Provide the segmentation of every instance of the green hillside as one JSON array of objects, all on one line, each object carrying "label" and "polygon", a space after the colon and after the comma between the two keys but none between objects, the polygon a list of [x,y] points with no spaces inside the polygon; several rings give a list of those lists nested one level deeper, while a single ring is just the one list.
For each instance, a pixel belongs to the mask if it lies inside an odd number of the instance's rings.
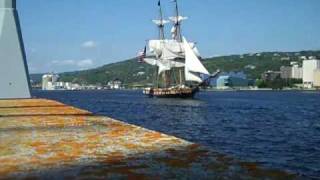
[{"label": "green hillside", "polygon": [[152,81],[152,76],[155,71],[154,67],[144,63],[138,63],[136,59],[128,60],[116,63],[106,65],[98,68],[82,71],[64,73],[60,74],[61,80],[63,81],[74,82],[82,84],[105,84],[109,81],[116,79],[122,80],[125,84],[130,84],[130,85],[135,83],[140,84],[144,84]]},{"label": "green hillside", "polygon": [[[219,69],[224,72],[239,71],[243,71],[250,79],[256,79],[260,77],[261,73],[270,70],[278,71],[281,66],[290,65],[290,61],[298,61],[301,65],[302,61],[298,57],[305,56],[313,56],[320,57],[320,51],[302,51],[300,52],[269,52],[250,54],[225,56],[209,58],[203,60],[204,65],[208,68],[209,72],[213,72]],[[127,85],[142,85],[148,83],[152,83],[155,70],[153,67],[144,63],[138,63],[136,59],[132,59],[103,66],[98,68],[82,71],[64,73],[60,74],[61,80],[62,81],[74,82],[82,84],[99,84],[103,85],[112,80],[119,79]]]}]

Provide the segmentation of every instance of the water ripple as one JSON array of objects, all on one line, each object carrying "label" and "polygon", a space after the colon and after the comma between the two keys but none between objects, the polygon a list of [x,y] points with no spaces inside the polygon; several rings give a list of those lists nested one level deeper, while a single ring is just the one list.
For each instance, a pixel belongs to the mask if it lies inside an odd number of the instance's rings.
[{"label": "water ripple", "polygon": [[320,177],[320,93],[316,92],[201,92],[195,100],[163,99],[153,99],[147,98],[137,91],[90,91],[68,92],[49,92],[35,91],[34,96],[53,99],[102,115],[105,115],[134,124],[173,135],[209,146],[221,152],[230,154],[243,160],[256,162],[269,167],[282,169],[295,172],[310,177]]}]

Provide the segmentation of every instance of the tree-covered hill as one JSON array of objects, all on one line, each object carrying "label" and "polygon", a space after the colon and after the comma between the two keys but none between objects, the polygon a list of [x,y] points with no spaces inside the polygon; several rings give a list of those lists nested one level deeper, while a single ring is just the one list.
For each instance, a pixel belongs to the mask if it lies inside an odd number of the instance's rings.
[{"label": "tree-covered hill", "polygon": [[[239,71],[243,71],[250,79],[258,79],[262,73],[269,70],[279,71],[280,67],[290,65],[290,62],[296,61],[302,64],[301,56],[309,57],[310,56],[320,57],[320,51],[302,51],[300,52],[267,52],[251,54],[225,56],[209,58],[203,60],[204,65],[208,68],[209,72],[213,72],[219,69],[224,72]],[[64,73],[60,74],[61,81],[72,82],[76,82],[82,84],[99,84],[103,85],[112,80],[118,79],[129,85],[143,85],[147,83],[152,83],[155,70],[153,67],[144,63],[140,63],[135,59],[131,59],[124,61],[106,65],[93,69],[88,70]]]}]

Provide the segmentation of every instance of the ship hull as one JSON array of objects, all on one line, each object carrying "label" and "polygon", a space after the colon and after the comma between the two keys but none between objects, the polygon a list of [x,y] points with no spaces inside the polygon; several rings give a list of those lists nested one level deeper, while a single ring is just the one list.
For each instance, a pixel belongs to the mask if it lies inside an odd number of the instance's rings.
[{"label": "ship hull", "polygon": [[143,93],[148,96],[150,97],[165,98],[193,98],[195,95],[199,90],[200,89],[198,87],[194,88],[185,87],[187,88],[150,88],[144,89]]}]

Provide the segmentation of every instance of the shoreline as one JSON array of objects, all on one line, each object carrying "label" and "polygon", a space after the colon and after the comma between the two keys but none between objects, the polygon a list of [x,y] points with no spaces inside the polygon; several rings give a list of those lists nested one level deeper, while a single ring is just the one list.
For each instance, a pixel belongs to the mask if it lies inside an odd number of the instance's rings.
[{"label": "shoreline", "polygon": [[[299,92],[319,92],[320,94],[320,89],[286,89],[288,88],[282,89],[277,89],[265,88],[261,88],[259,89],[200,89],[200,92],[238,92],[242,91],[255,92],[267,91],[274,92],[294,92],[292,91]],[[36,89],[32,89],[32,91],[54,92],[60,92],[58,91],[65,92],[63,91],[72,92],[77,92],[82,91],[80,92],[93,91],[120,91],[118,92],[125,91],[143,91],[143,89],[100,89],[93,89],[75,90],[63,90],[65,89],[57,90],[48,90]]]}]

